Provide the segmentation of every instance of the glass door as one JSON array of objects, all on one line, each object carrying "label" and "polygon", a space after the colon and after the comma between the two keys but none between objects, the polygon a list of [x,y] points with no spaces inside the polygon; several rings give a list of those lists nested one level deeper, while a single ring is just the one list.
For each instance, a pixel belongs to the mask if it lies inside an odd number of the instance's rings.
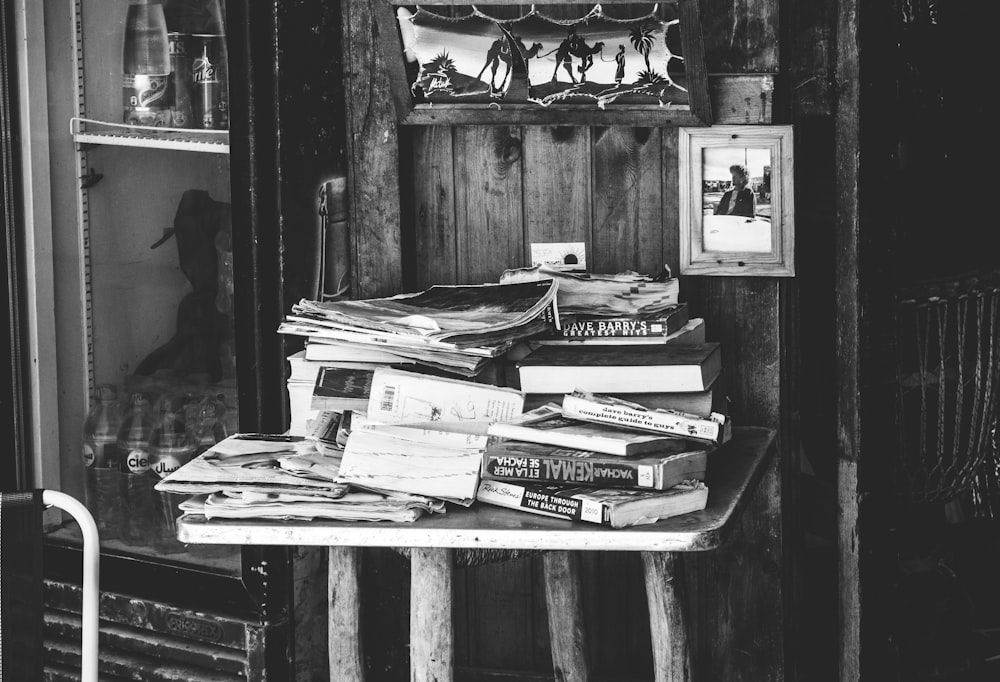
[{"label": "glass door", "polygon": [[[217,0],[62,0],[45,4],[40,23],[25,30],[44,30],[44,48],[35,47],[34,64],[44,59],[47,122],[46,159],[39,150],[43,141],[34,139],[34,162],[50,166],[51,284],[39,295],[52,297],[51,338],[45,334],[45,319],[38,327],[38,357],[54,366],[38,377],[37,432],[43,478],[84,499],[97,520],[104,551],[162,562],[201,565],[208,562],[239,571],[239,548],[185,547],[175,540],[173,524],[181,499],[154,491],[156,481],[238,427],[233,246],[241,236],[232,221],[226,25],[224,6]],[[75,533],[70,527],[55,532],[52,538]],[[42,12],[28,1],[27,14]]]}]

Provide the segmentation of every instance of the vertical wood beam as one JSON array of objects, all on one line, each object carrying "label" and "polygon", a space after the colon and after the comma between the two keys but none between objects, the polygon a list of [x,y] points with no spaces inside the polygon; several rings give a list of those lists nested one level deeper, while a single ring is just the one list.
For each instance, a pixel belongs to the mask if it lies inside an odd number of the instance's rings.
[{"label": "vertical wood beam", "polygon": [[586,635],[582,599],[582,582],[580,552],[548,551],[543,554],[546,600],[551,647],[551,653],[555,679],[561,682],[588,682],[591,678],[589,658],[586,648]]},{"label": "vertical wood beam", "polygon": [[410,627],[411,657],[411,682],[451,682],[453,678],[455,648],[453,622],[454,551],[446,548],[412,548],[411,553],[411,604]]},{"label": "vertical wood beam", "polygon": [[675,554],[667,552],[642,552],[652,642],[655,682],[688,682],[692,679],[690,650],[685,610],[685,600],[682,563]]},{"label": "vertical wood beam", "polygon": [[328,633],[329,666],[331,682],[361,682],[365,676],[364,672],[360,624],[360,595],[361,549],[353,547],[331,547],[329,551],[328,572],[328,595],[329,602]]}]

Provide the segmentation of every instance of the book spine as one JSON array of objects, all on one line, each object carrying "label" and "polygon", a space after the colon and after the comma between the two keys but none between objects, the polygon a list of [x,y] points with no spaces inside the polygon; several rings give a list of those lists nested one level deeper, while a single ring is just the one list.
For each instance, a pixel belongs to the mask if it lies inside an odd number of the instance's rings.
[{"label": "book spine", "polygon": [[[564,416],[585,421],[622,426],[651,432],[710,441],[717,444],[723,431],[723,423],[712,418],[704,419],[693,415],[671,411],[633,409],[625,405],[607,404],[570,395],[566,395],[563,400],[563,412]],[[720,415],[720,419],[726,419]]]},{"label": "book spine", "polygon": [[476,498],[480,501],[494,505],[557,518],[610,525],[609,515],[604,505],[567,496],[562,496],[546,490],[540,486],[533,486],[487,479],[480,480]]},{"label": "book spine", "polygon": [[574,484],[601,487],[643,488],[658,489],[662,476],[657,475],[662,467],[652,464],[642,464],[625,460],[618,462],[590,461],[569,456],[520,456],[485,453],[482,471],[483,478],[504,481],[521,481],[563,484]]},{"label": "book spine", "polygon": [[563,324],[561,331],[552,336],[559,338],[623,337],[665,337],[679,330],[686,321],[681,315],[676,314],[650,319],[620,318],[610,318],[598,320],[581,320]]}]

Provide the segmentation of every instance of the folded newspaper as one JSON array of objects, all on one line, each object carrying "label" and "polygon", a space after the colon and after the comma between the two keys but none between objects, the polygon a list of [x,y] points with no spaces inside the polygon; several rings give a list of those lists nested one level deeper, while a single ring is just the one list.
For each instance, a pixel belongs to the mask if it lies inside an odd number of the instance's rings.
[{"label": "folded newspaper", "polygon": [[221,441],[208,450],[177,469],[156,483],[155,489],[162,492],[193,495],[218,492],[227,488],[259,493],[303,492],[332,499],[345,496],[349,486],[335,481],[339,470],[339,462],[337,458],[319,451],[314,442],[300,437],[259,434],[236,434]]},{"label": "folded newspaper", "polygon": [[422,496],[364,491],[352,491],[336,500],[304,494],[284,493],[259,493],[242,490],[225,490],[220,492],[192,497],[179,505],[180,510],[186,513],[203,515],[207,519],[253,519],[306,520],[319,519],[349,521],[381,521],[412,522],[426,513],[439,513],[444,511],[444,502]]}]

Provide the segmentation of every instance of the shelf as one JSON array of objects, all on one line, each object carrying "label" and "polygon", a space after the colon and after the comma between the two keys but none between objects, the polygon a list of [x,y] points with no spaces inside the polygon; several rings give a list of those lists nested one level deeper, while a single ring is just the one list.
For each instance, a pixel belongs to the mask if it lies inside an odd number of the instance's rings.
[{"label": "shelf", "polygon": [[229,154],[229,130],[205,130],[174,128],[165,128],[129,125],[73,117],[71,121],[71,131],[74,142],[84,144],[178,150],[208,153]]}]

